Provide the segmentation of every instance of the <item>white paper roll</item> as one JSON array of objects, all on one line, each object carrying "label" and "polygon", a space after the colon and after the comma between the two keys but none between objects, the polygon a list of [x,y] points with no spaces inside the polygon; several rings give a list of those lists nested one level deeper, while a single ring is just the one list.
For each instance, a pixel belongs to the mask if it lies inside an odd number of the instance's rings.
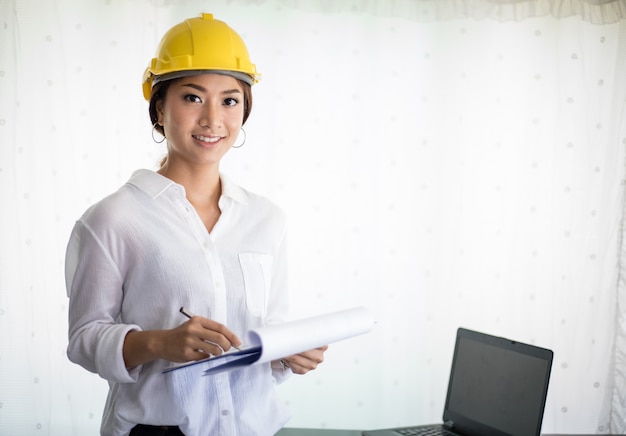
[{"label": "white paper roll", "polygon": [[354,308],[274,325],[252,330],[247,333],[247,344],[261,347],[261,355],[257,363],[266,362],[282,358],[365,333],[371,330],[375,323],[369,311],[363,307]]}]

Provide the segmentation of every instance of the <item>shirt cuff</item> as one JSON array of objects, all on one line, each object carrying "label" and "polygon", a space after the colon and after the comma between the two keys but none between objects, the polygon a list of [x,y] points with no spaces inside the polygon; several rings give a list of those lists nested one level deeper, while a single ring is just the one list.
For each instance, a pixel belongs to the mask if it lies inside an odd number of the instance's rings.
[{"label": "shirt cuff", "polygon": [[98,340],[98,345],[95,358],[96,368],[99,375],[103,378],[109,381],[121,383],[133,383],[137,381],[142,366],[136,366],[129,369],[125,366],[123,355],[123,347],[126,336],[130,331],[141,331],[140,327],[136,325],[118,324],[114,324],[101,331]]},{"label": "shirt cuff", "polygon": [[287,380],[293,373],[290,368],[282,363],[282,360],[276,360],[271,362],[272,375],[274,379],[276,384],[280,384]]}]

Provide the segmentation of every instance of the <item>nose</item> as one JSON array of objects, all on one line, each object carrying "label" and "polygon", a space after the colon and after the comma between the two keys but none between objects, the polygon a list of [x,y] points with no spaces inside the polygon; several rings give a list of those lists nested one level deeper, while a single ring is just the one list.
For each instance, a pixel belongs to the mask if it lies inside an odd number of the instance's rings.
[{"label": "nose", "polygon": [[198,124],[203,127],[210,129],[208,130],[214,129],[220,127],[222,122],[220,113],[221,113],[219,105],[214,103],[207,103],[204,107],[198,120]]}]

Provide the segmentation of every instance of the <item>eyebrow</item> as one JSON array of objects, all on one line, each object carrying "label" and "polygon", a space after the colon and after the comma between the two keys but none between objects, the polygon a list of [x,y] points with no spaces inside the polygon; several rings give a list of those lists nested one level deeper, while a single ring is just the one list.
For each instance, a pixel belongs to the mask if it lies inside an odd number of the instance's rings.
[{"label": "eyebrow", "polygon": [[[207,92],[207,89],[202,86],[192,83],[186,83],[188,84],[183,84],[180,86],[186,87],[190,87],[199,91],[203,92]],[[233,89],[228,89],[224,91],[222,91],[222,94],[228,94],[226,95],[233,94],[240,94],[243,92],[240,90],[235,88]]]}]

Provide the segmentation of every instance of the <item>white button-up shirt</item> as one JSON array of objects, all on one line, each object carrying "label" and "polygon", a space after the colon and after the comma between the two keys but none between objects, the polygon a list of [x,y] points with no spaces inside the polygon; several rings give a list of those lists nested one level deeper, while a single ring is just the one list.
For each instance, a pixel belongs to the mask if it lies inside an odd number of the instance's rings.
[{"label": "white button-up shirt", "polygon": [[69,336],[68,355],[71,360],[109,381],[110,388],[102,423],[102,435],[126,435],[136,424],[178,425],[186,435],[273,435],[290,418],[277,399],[274,385],[284,379],[290,372],[271,368],[269,363],[205,377],[206,363],[164,374],[161,370],[173,364],[162,359],[128,370],[121,353],[125,336],[131,330],[172,329],[186,320],[178,310],[182,305],[194,313],[224,324],[244,340],[246,330],[284,321],[287,313],[286,226],[283,212],[267,199],[251,193],[221,177],[222,195],[219,201],[221,216],[210,234],[186,197],[183,187],[153,171],[139,170],[119,190],[88,209],[75,225],[68,244],[66,258],[66,281],[69,300]]}]

